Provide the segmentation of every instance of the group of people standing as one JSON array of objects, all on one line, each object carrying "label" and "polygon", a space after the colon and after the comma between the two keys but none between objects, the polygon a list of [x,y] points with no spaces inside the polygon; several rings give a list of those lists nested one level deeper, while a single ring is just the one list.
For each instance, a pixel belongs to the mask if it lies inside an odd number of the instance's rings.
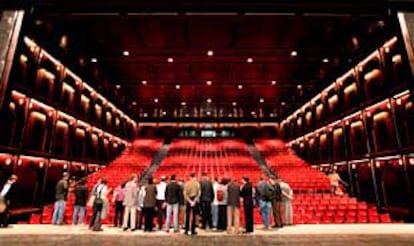
[{"label": "group of people standing", "polygon": [[[255,189],[247,176],[242,177],[239,185],[239,180],[226,178],[210,180],[206,173],[202,173],[200,181],[191,173],[186,183],[183,179],[178,180],[174,174],[168,178],[163,176],[158,184],[154,184],[153,177],[148,178],[144,184],[139,184],[137,174],[132,174],[129,180],[114,189],[112,199],[115,211],[114,218],[114,225],[121,228],[125,231],[129,230],[134,231],[144,229],[147,233],[154,230],[154,220],[156,216],[158,229],[170,232],[171,226],[175,233],[180,232],[181,226],[185,230],[185,234],[197,235],[196,228],[198,224],[200,228],[207,230],[224,231],[235,234],[242,233],[250,233],[254,231],[254,218],[253,214],[255,205],[259,207],[265,229],[270,229],[270,211],[272,210],[275,224],[274,228],[292,224],[292,208],[293,192],[288,184],[277,178],[266,179],[262,176]],[[75,198],[75,205],[72,220],[73,225],[83,224],[86,207],[89,206],[93,208],[93,214],[89,223],[90,230],[102,231],[101,222],[108,214],[110,205],[108,194],[113,191],[107,187],[105,178],[99,178],[90,195],[84,178],[77,182],[74,188]],[[56,225],[62,224],[65,207],[66,198],[69,191],[69,175],[65,172],[56,187],[56,200],[52,223]],[[240,217],[241,207],[244,214],[244,232],[240,227]]]}]

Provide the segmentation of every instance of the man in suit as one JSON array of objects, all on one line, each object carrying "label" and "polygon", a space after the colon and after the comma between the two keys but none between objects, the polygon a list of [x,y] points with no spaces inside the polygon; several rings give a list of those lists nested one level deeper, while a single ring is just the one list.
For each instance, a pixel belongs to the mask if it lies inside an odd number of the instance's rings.
[{"label": "man in suit", "polygon": [[16,187],[14,184],[17,182],[18,178],[16,175],[11,175],[7,182],[4,185],[0,193],[0,207],[3,207],[3,211],[0,211],[0,228],[4,228],[8,227],[8,222],[10,206],[12,206],[12,200],[15,195],[16,191]]},{"label": "man in suit", "polygon": [[128,219],[130,216],[130,225],[131,231],[134,231],[136,226],[136,215],[137,205],[138,191],[139,191],[137,182],[138,180],[138,176],[134,173],[131,177],[130,181],[125,185],[124,192],[124,197],[123,204],[125,208],[124,211],[123,225],[123,229],[126,230],[128,229]]},{"label": "man in suit", "polygon": [[270,179],[270,183],[274,191],[274,194],[272,198],[272,209],[274,220],[275,225],[272,227],[276,228],[280,228],[283,227],[281,216],[282,195],[281,188],[279,183],[275,177],[273,177]]},{"label": "man in suit", "polygon": [[234,233],[238,234],[239,232],[240,216],[240,188],[236,180],[232,180],[232,181],[228,186],[228,192],[227,213],[227,229],[228,233],[232,233],[232,227],[234,224]]},{"label": "man in suit", "polygon": [[254,210],[253,193],[253,188],[247,176],[243,176],[242,181],[243,185],[242,185],[240,194],[243,199],[243,204],[245,216],[245,225],[246,229],[245,233],[252,233],[254,229],[254,218],[253,214]]},{"label": "man in suit", "polygon": [[213,229],[212,216],[211,209],[212,203],[214,199],[214,193],[213,186],[212,182],[208,179],[207,173],[203,173],[202,175],[200,184],[201,188],[201,198],[202,220],[202,229],[206,229],[208,224],[209,229]]}]

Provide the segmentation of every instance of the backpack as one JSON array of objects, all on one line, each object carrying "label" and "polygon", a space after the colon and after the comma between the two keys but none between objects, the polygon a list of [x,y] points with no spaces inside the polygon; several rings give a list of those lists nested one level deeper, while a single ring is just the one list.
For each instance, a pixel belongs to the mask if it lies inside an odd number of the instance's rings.
[{"label": "backpack", "polygon": [[266,186],[265,189],[263,196],[263,200],[266,201],[272,201],[274,197],[275,193],[275,192],[272,187],[268,186]]},{"label": "backpack", "polygon": [[222,189],[218,189],[217,192],[216,196],[217,194],[217,201],[222,202],[224,199],[224,191]]}]

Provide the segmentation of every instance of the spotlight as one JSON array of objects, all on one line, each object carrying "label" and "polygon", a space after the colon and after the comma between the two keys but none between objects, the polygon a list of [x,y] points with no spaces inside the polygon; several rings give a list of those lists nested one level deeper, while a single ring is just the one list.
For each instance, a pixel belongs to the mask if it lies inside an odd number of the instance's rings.
[{"label": "spotlight", "polygon": [[207,55],[209,56],[213,56],[214,54],[215,53],[211,50],[208,50]]},{"label": "spotlight", "polygon": [[247,57],[247,63],[252,63],[253,62],[253,58],[249,57],[248,59]]},{"label": "spotlight", "polygon": [[123,56],[129,56],[130,55],[129,51],[126,51],[126,50],[122,52]]},{"label": "spotlight", "polygon": [[296,50],[292,50],[294,51],[291,51],[291,55],[292,57],[296,57],[298,54]]},{"label": "spotlight", "polygon": [[171,57],[170,57],[166,60],[170,63],[173,63],[174,61],[175,60]]}]

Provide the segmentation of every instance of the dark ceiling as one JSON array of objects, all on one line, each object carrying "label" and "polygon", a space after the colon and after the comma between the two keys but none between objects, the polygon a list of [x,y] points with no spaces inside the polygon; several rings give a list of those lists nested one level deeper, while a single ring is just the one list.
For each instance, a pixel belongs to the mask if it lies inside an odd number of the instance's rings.
[{"label": "dark ceiling", "polygon": [[[248,14],[228,12],[212,13],[186,13],[165,12],[161,13],[106,14],[40,14],[32,16],[26,22],[26,34],[48,50],[66,65],[79,74],[81,78],[90,83],[138,120],[190,118],[247,118],[276,121],[298,107],[352,65],[359,55],[365,54],[378,44],[389,38],[393,31],[392,23],[380,16],[323,15],[271,14]],[[66,38],[66,44],[62,44],[62,37]],[[291,55],[296,50],[297,56]],[[98,62],[91,62],[94,57]],[[208,56],[210,50],[214,55]]]}]

